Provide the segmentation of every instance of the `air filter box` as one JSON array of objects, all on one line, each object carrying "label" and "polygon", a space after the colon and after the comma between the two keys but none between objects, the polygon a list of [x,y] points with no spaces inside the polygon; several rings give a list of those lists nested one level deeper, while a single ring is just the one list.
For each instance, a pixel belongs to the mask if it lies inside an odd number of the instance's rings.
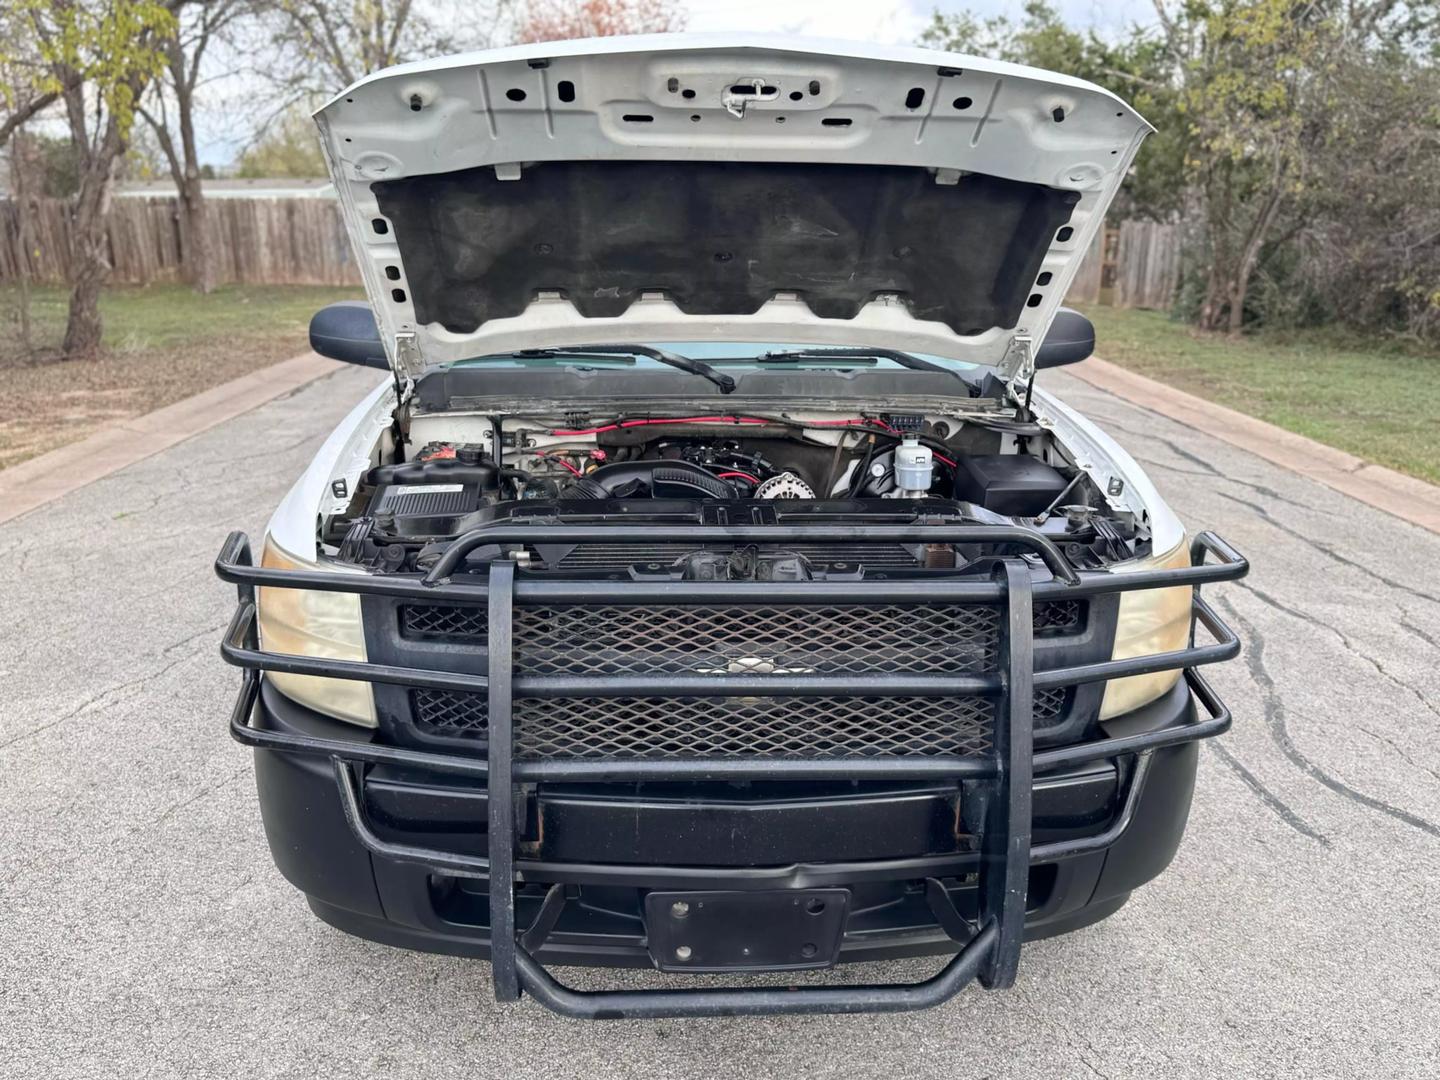
[{"label": "air filter box", "polygon": [[477,510],[481,504],[480,486],[476,483],[438,481],[427,483],[392,483],[380,487],[370,505],[369,513],[385,531],[398,536],[415,538],[448,535],[455,532],[460,518]]},{"label": "air filter box", "polygon": [[955,499],[974,503],[996,513],[1009,516],[1035,516],[1045,510],[1064,490],[1069,481],[1054,468],[1030,456],[1018,454],[965,455],[960,460],[956,475]]}]

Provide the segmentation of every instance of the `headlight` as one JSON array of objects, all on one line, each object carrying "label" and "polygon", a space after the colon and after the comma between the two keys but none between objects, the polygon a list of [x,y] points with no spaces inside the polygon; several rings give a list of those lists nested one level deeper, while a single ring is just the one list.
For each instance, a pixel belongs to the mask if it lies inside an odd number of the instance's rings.
[{"label": "headlight", "polygon": [[[1193,589],[1190,585],[1171,588],[1137,590],[1120,594],[1113,658],[1117,660],[1183,649],[1188,645],[1191,623]],[[1180,670],[1110,679],[1103,698],[1100,716],[1102,720],[1125,713],[1157,699],[1173,687],[1181,675]],[[1180,545],[1165,554],[1127,564],[1124,569],[1134,571],[1182,568],[1192,565],[1188,547],[1183,536]]]},{"label": "headlight", "polygon": [[[268,651],[295,655],[364,662],[366,658],[360,600],[357,594],[261,586],[257,596],[257,622],[262,647]],[[319,676],[266,672],[266,676],[283,694],[301,704],[332,717],[370,727],[377,726],[371,684],[359,681]],[[284,552],[267,535],[261,560],[263,567],[290,570],[313,570],[318,568]]]}]

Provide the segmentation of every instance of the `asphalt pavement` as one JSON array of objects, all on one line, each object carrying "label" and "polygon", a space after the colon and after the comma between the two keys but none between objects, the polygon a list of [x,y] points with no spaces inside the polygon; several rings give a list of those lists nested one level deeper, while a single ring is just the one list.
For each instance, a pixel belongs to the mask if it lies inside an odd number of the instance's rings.
[{"label": "asphalt pavement", "polygon": [[[1177,862],[1112,918],[1088,930],[1026,947],[1016,988],[992,994],[973,987],[939,1010],[898,1016],[581,1023],[552,1016],[535,1003],[493,1004],[485,964],[399,951],[353,939],[320,923],[272,867],[258,815],[249,755],[228,739],[223,722],[239,678],[216,654],[235,595],[211,575],[211,560],[230,528],[260,533],[270,509],[376,373],[346,369],[0,527],[0,1077],[619,1077],[624,1076],[1185,1077],[1435,1077],[1440,1064],[1440,538],[1054,371],[1044,378],[1135,452],[1191,528],[1215,528],[1252,557],[1252,577],[1212,592],[1246,641],[1245,655],[1211,676],[1237,715],[1233,733],[1203,750],[1196,805]],[[845,969],[845,978],[917,978],[936,965],[918,961]],[[579,985],[600,986],[613,974],[566,973]]]}]

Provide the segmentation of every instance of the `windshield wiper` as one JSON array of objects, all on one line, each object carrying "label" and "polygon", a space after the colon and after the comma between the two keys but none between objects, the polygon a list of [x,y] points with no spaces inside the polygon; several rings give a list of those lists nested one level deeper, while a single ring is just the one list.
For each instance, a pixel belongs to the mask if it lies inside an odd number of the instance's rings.
[{"label": "windshield wiper", "polygon": [[730,394],[737,386],[734,378],[717,370],[706,363],[665,350],[642,344],[616,343],[617,344],[584,345],[571,348],[546,348],[518,350],[508,355],[518,358],[532,357],[584,359],[588,357],[613,356],[642,356],[689,373],[701,376],[716,385],[723,394]]},{"label": "windshield wiper", "polygon": [[781,362],[793,360],[839,358],[876,358],[887,359],[906,369],[924,371],[948,373],[956,377],[969,388],[970,384],[958,370],[932,362],[902,351],[885,348],[858,347],[854,348],[837,347],[833,348],[819,348],[768,352],[760,355],[757,359],[763,362]]}]

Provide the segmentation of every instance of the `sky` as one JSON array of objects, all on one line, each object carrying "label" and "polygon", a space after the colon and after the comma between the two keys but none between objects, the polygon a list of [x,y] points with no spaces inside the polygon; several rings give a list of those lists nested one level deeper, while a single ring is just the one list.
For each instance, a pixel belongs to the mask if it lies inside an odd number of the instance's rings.
[{"label": "sky", "polygon": [[[914,44],[937,8],[946,14],[968,9],[981,19],[1002,13],[1018,19],[1023,9],[1022,0],[677,0],[687,16],[687,30],[698,32],[748,31],[860,40],[884,44]],[[1132,24],[1153,22],[1152,0],[1049,0],[1068,25],[1093,28],[1104,34],[1119,31]],[[223,107],[199,116],[201,160],[220,166],[235,161],[249,137],[247,118]]]}]

